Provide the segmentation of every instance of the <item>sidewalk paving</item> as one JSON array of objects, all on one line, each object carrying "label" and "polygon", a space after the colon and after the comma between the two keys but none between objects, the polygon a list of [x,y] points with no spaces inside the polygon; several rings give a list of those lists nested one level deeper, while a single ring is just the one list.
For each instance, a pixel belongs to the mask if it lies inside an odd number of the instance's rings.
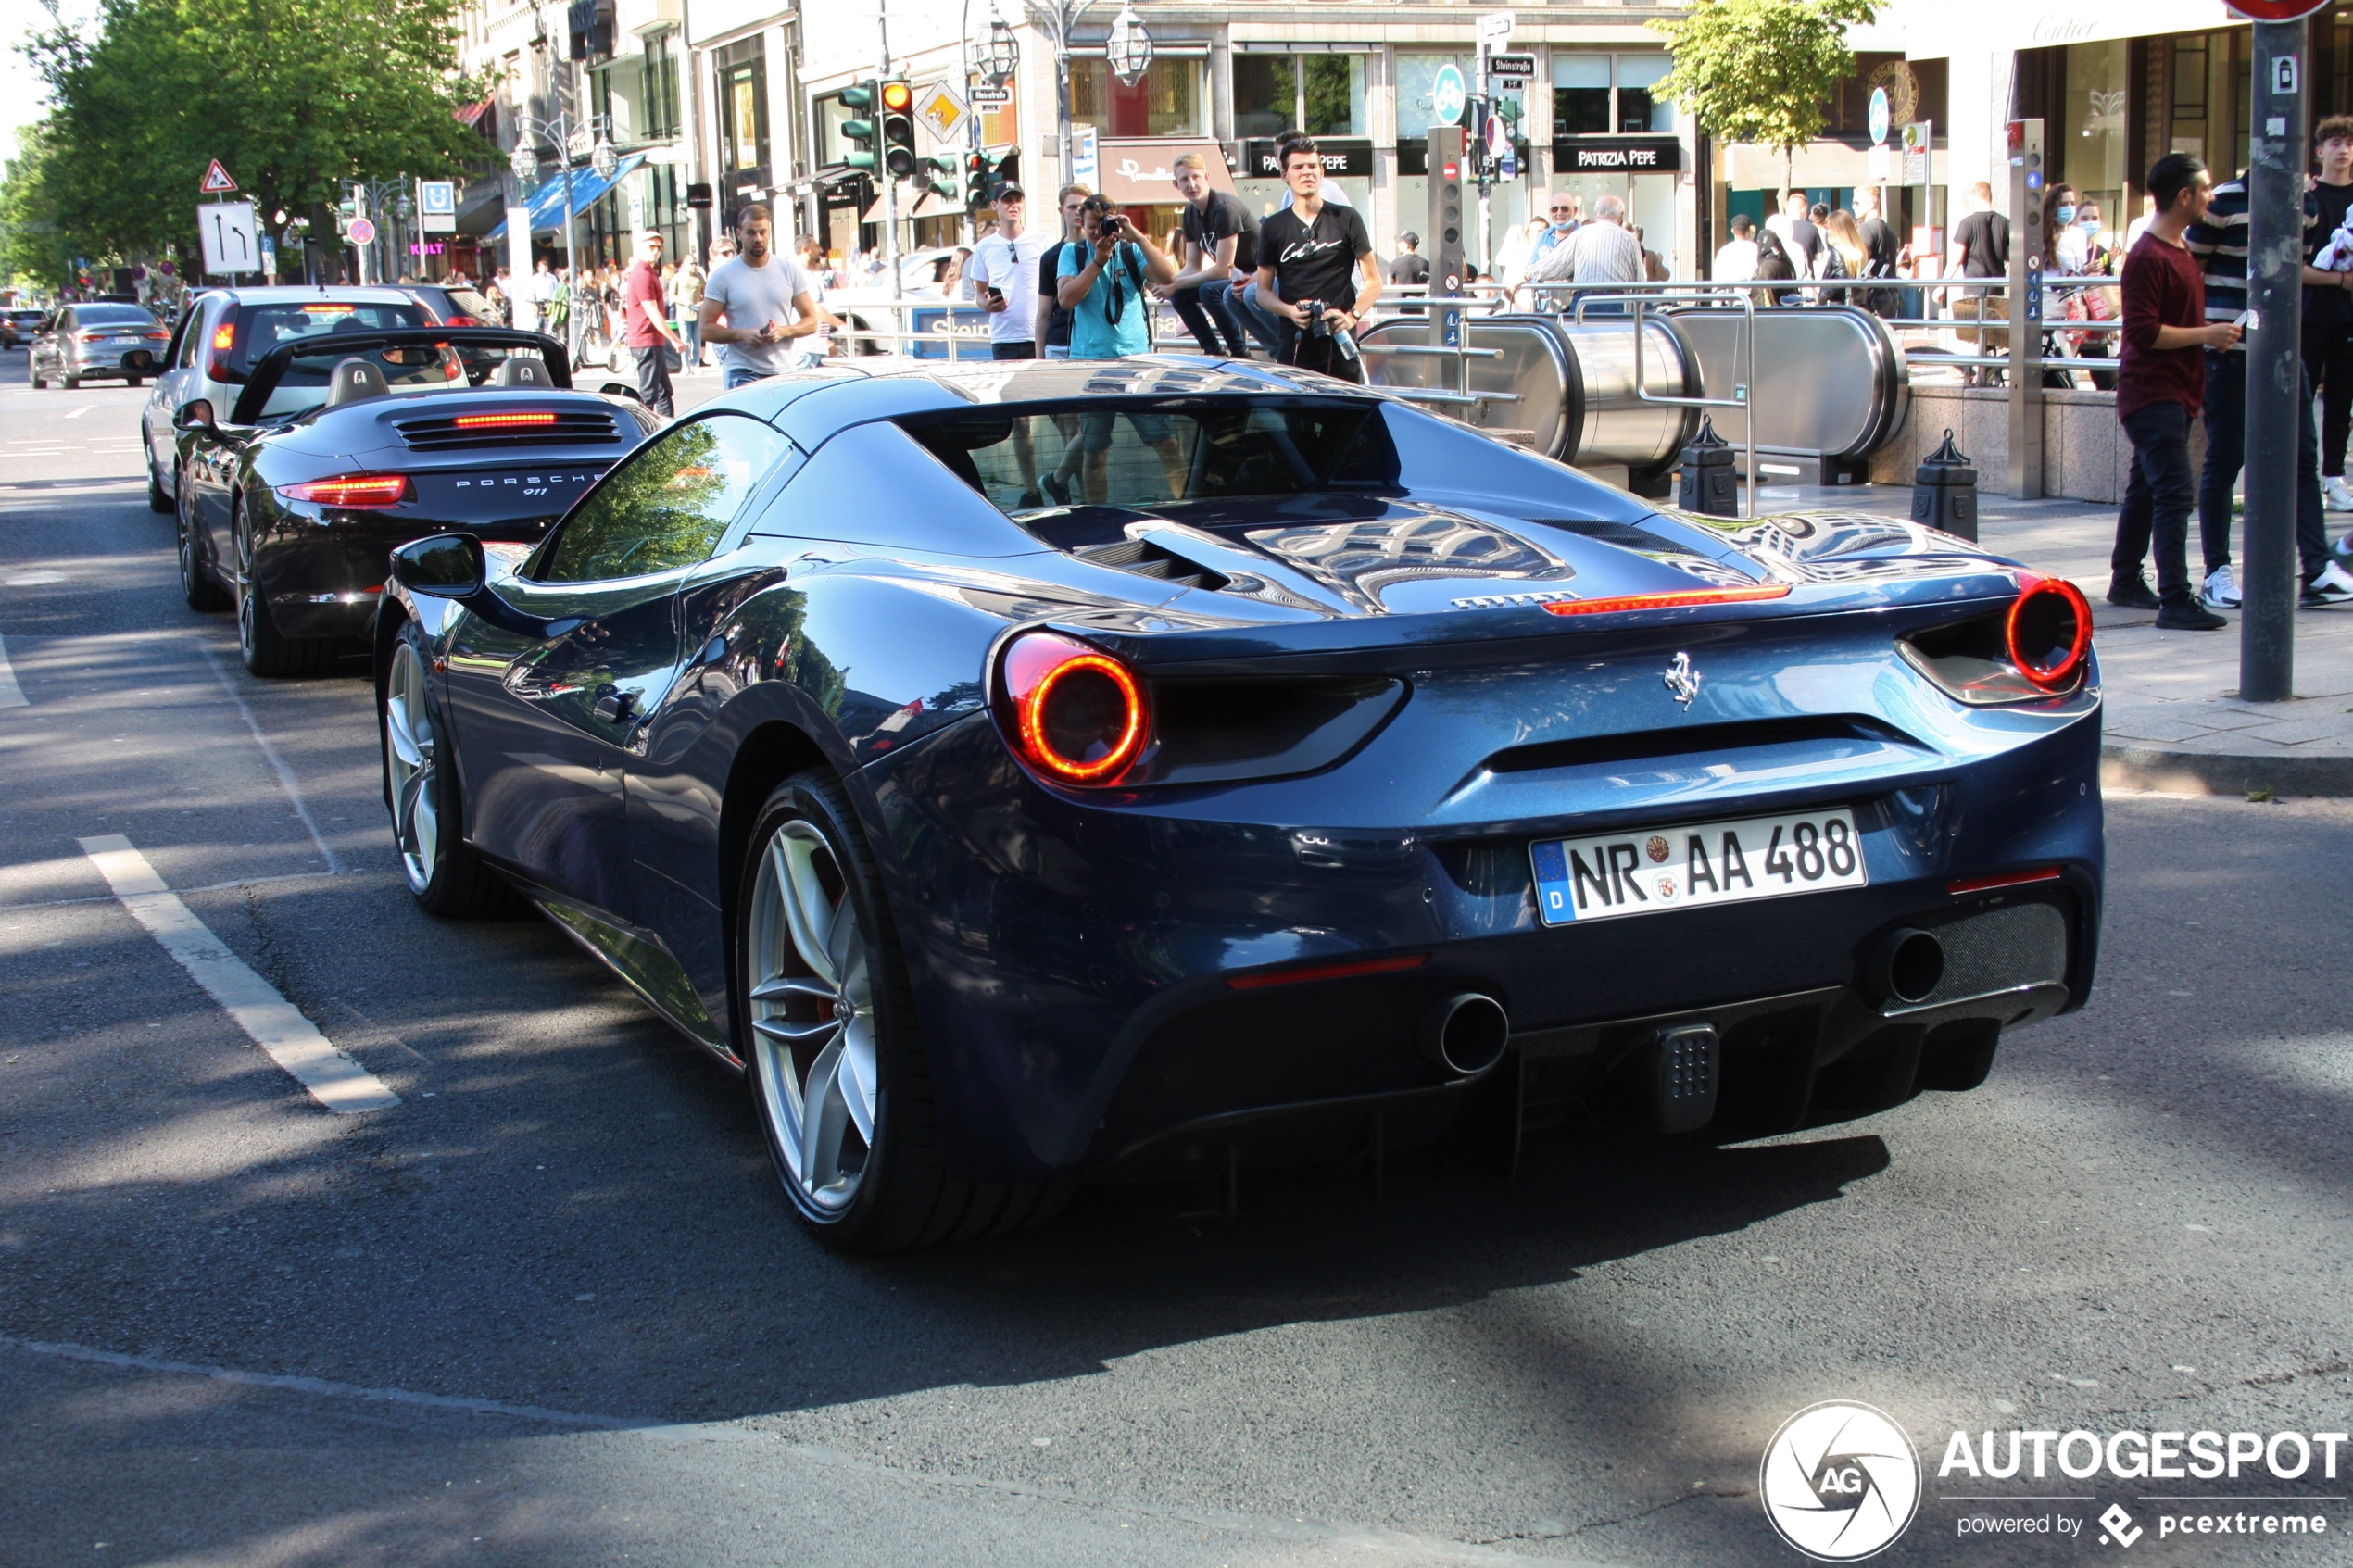
[{"label": "sidewalk paving", "polygon": [[[2091,601],[2104,689],[2104,777],[2119,787],[2214,794],[2268,790],[2279,795],[2353,795],[2353,606],[2296,612],[2293,700],[2255,704],[2238,699],[2240,639],[2235,613],[2223,630],[2203,633],[2158,632],[2152,612],[2121,609],[2105,603],[2116,511],[2112,506],[2070,500],[2016,501],[1981,491],[1980,542],[2007,558],[2073,581]],[[1759,511],[1835,508],[1908,517],[1909,486],[1765,487],[1759,488]],[[2331,514],[2332,537],[2353,519]],[[2193,521],[2192,567],[2197,571]]]}]

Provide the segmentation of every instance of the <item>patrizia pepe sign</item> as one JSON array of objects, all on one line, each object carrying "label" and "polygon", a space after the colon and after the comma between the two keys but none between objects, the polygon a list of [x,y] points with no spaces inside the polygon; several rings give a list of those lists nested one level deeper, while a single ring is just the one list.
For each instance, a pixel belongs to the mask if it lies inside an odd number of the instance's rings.
[{"label": "patrizia pepe sign", "polygon": [[1673,136],[1657,137],[1579,137],[1557,139],[1554,144],[1554,166],[1556,172],[1671,172],[1680,169],[1680,144]]}]

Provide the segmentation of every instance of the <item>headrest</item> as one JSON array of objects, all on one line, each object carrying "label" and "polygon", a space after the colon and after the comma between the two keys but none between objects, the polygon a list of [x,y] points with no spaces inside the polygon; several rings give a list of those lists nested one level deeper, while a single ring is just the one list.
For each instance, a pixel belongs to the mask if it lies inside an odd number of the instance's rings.
[{"label": "headrest", "polygon": [[526,386],[553,388],[555,384],[551,374],[545,363],[537,358],[521,355],[506,358],[496,374],[494,384],[503,387]]},{"label": "headrest", "polygon": [[333,408],[368,399],[389,395],[389,388],[382,371],[372,363],[363,358],[352,357],[339,360],[333,368],[325,407]]}]

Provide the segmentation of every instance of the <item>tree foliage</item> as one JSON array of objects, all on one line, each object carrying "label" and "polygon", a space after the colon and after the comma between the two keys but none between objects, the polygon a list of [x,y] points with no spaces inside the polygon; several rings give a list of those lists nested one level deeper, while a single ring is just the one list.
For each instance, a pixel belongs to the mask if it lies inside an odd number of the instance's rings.
[{"label": "tree foliage", "polygon": [[1653,89],[1654,94],[1675,98],[1715,137],[1771,146],[1787,156],[1823,133],[1837,84],[1856,69],[1844,29],[1872,21],[1880,0],[1692,0],[1682,16],[1648,24],[1666,38],[1674,61],[1672,72]]},{"label": "tree foliage", "polygon": [[86,36],[64,28],[36,36],[26,49],[51,89],[52,111],[41,130],[46,152],[26,197],[77,254],[156,257],[170,244],[195,255],[197,188],[210,158],[220,158],[279,238],[274,213],[312,216],[315,229],[340,197],[340,182],[354,178],[449,177],[483,147],[455,113],[484,91],[458,70],[457,0],[103,0],[97,29]]}]

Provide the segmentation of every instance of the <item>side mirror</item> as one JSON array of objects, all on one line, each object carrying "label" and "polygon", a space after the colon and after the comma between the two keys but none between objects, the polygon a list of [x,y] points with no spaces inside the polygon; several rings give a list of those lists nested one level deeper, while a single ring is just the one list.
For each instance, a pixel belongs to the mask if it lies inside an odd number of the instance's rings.
[{"label": "side mirror", "polygon": [[605,383],[599,389],[601,395],[610,396],[623,396],[643,403],[643,397],[639,388],[616,381]]},{"label": "side mirror", "polygon": [[437,597],[465,599],[483,592],[486,579],[485,558],[480,541],[471,534],[450,533],[416,540],[396,547],[390,556],[391,577],[413,593]]},{"label": "side mirror", "polygon": [[173,420],[174,428],[183,430],[199,428],[211,429],[215,427],[215,417],[212,406],[208,399],[197,398],[182,405],[176,410]]}]

